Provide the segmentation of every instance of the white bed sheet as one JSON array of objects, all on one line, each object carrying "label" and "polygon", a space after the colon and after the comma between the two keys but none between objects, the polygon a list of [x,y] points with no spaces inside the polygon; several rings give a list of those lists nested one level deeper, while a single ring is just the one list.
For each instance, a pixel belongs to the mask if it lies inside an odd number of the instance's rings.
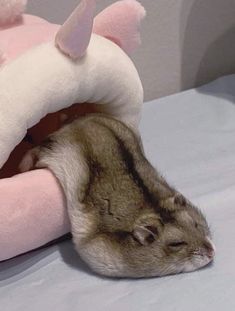
[{"label": "white bed sheet", "polygon": [[80,261],[73,249],[70,241],[64,242],[48,248],[28,254],[0,264],[0,311],[40,311],[44,310],[69,311],[75,310],[116,311],[142,310],[151,311],[184,311],[217,310],[230,311],[235,310],[235,161],[235,76],[228,76],[219,79],[205,86],[156,100],[145,104],[141,125],[141,131],[147,155],[150,160],[164,175],[171,183],[202,208],[206,215],[211,226],[217,250],[215,262],[207,268],[191,273],[160,278],[133,280],[124,279],[120,280],[105,279],[95,275]]}]

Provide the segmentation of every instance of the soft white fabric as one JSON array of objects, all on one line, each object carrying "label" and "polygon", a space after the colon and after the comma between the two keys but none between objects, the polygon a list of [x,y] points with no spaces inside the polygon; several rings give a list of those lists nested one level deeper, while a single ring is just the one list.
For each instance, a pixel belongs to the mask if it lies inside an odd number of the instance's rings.
[{"label": "soft white fabric", "polygon": [[39,122],[39,120],[49,113],[54,112],[71,105],[77,103],[87,102],[91,103],[104,104],[101,109],[137,128],[139,122],[141,106],[143,101],[143,89],[136,69],[129,57],[114,43],[100,36],[93,34],[86,54],[84,57],[76,61],[71,60],[64,55],[55,47],[53,43],[44,44],[33,49],[24,54],[3,68],[0,73],[0,167],[4,164],[13,148],[23,139],[27,129]]},{"label": "soft white fabric", "polygon": [[140,311],[229,311],[235,310],[235,270],[234,266],[235,248],[235,96],[235,76],[230,76],[218,80],[204,87],[157,100],[144,105],[141,127],[141,131],[147,155],[153,164],[159,168],[167,178],[174,185],[203,209],[211,226],[217,251],[214,265],[192,273],[145,280],[116,280],[101,278],[92,274],[81,262],[72,248],[72,244],[67,242],[8,261],[0,264],[0,294],[1,310],[12,311],[40,311],[45,310],[68,311],[78,310],[97,311],[127,311],[131,310]]}]

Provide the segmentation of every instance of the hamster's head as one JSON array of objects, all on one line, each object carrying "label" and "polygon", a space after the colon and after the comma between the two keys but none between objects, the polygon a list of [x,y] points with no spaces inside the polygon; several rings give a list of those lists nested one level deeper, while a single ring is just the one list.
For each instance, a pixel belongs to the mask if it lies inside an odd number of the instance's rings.
[{"label": "hamster's head", "polygon": [[136,277],[141,277],[160,276],[177,273],[194,271],[206,265],[213,260],[215,249],[211,240],[211,236],[209,228],[205,218],[202,213],[181,195],[177,194],[176,196],[162,202],[156,211],[144,211],[135,222],[133,230],[131,234],[126,242],[124,264],[126,270],[126,274]]}]

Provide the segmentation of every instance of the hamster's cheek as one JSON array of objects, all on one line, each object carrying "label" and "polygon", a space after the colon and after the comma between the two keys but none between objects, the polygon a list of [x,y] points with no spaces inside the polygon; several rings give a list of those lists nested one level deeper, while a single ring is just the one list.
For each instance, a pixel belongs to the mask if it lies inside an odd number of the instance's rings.
[{"label": "hamster's cheek", "polygon": [[189,261],[185,263],[183,268],[183,272],[191,272],[197,269],[196,265]]},{"label": "hamster's cheek", "polygon": [[183,268],[183,272],[191,272],[201,268],[209,264],[211,260],[206,256],[195,256],[190,260],[189,260],[184,264]]}]

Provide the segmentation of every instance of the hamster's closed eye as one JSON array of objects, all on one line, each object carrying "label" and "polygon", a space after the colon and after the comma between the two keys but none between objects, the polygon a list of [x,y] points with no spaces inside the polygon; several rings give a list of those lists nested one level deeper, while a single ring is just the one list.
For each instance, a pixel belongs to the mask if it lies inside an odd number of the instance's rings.
[{"label": "hamster's closed eye", "polygon": [[168,242],[167,245],[169,247],[175,250],[177,250],[181,248],[182,247],[187,245],[187,242],[183,241],[170,241],[172,242]]}]

